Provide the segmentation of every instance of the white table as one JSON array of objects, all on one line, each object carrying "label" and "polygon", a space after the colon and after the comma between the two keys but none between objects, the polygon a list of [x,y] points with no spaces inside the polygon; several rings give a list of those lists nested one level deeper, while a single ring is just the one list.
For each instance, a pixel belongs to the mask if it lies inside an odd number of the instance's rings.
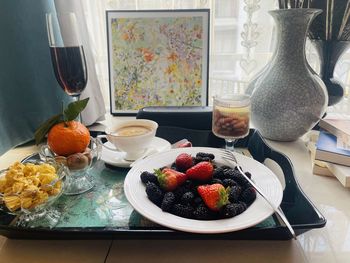
[{"label": "white table", "polygon": [[[188,240],[83,240],[78,241],[60,240],[11,240],[0,236],[0,263],[45,262],[82,262],[86,263],[93,262],[144,262],[239,262],[315,262],[319,263],[342,262],[350,262],[350,191],[346,189],[334,178],[317,176],[312,174],[312,162],[304,141],[300,139],[294,142],[286,143],[267,141],[273,148],[286,154],[291,160],[294,166],[296,176],[303,190],[328,220],[327,225],[321,229],[315,229],[298,236],[298,241],[228,241],[204,240],[200,241]],[[0,157],[0,169],[5,168],[16,160],[20,160],[37,149],[33,146],[15,148]],[[273,168],[273,163],[267,163]]]}]

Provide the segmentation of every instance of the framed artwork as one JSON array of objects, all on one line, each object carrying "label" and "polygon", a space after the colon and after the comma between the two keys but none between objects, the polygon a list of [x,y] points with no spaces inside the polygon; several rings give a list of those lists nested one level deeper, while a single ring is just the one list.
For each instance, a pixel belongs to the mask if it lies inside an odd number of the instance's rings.
[{"label": "framed artwork", "polygon": [[208,102],[208,73],[209,51],[209,9],[196,9],[192,10],[155,10],[133,11],[106,11],[108,46],[109,80],[111,109],[112,115],[134,115],[142,108],[148,106],[206,106]]}]

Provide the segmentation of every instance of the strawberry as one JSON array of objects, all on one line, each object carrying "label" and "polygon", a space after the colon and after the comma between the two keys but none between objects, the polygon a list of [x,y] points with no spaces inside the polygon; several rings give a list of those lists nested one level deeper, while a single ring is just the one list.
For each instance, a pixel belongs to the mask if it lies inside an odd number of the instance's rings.
[{"label": "strawberry", "polygon": [[187,170],[186,173],[186,174],[190,180],[191,179],[203,181],[207,181],[211,179],[213,175],[213,166],[210,162],[204,161],[202,162],[200,162]]},{"label": "strawberry", "polygon": [[192,147],[192,143],[188,141],[184,142],[183,143],[178,145],[177,147],[180,148]]},{"label": "strawberry", "polygon": [[193,161],[192,156],[186,153],[181,153],[183,154],[178,155],[175,161],[176,167],[177,169],[181,171],[185,171],[194,165]]},{"label": "strawberry", "polygon": [[162,189],[166,191],[172,191],[182,184],[187,180],[187,178],[186,174],[180,172],[172,169],[170,168],[165,168],[161,170],[156,168],[155,173],[156,175],[159,183]]},{"label": "strawberry", "polygon": [[214,184],[210,185],[202,185],[197,188],[197,190],[199,194],[208,208],[213,211],[218,211],[224,206],[229,203],[228,195],[229,191],[229,187],[225,189],[223,185],[219,184]]}]

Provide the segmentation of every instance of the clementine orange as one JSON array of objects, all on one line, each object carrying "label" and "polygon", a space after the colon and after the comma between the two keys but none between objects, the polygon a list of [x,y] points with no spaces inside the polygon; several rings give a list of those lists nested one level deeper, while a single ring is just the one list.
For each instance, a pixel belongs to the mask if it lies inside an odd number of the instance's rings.
[{"label": "clementine orange", "polygon": [[48,145],[52,151],[61,156],[68,156],[72,154],[83,152],[87,147],[90,141],[90,135],[89,131],[82,123],[75,121],[69,121],[67,122],[62,122],[55,125],[51,128],[48,134],[48,140],[47,138]]}]

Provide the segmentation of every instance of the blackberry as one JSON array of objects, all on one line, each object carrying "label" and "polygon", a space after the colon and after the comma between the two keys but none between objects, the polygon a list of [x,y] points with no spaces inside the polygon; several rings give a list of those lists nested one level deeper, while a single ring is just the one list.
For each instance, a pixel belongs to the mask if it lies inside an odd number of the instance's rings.
[{"label": "blackberry", "polygon": [[237,205],[239,214],[243,213],[247,208],[247,207],[246,203],[240,201]]},{"label": "blackberry", "polygon": [[224,177],[224,169],[221,167],[217,167],[219,168],[214,169],[213,174],[213,178],[223,179]]},{"label": "blackberry", "polygon": [[235,181],[244,189],[248,187],[250,185],[246,178],[241,174],[238,172],[236,172],[233,177],[232,179]]},{"label": "blackberry", "polygon": [[224,165],[220,167],[224,170],[222,171],[231,170],[232,168],[230,166]]},{"label": "blackberry", "polygon": [[212,219],[211,211],[204,205],[200,205],[194,210],[193,214],[195,219],[202,220],[208,220]]},{"label": "blackberry", "polygon": [[225,169],[224,172],[224,178],[229,179],[233,179],[236,175],[240,174],[238,173],[240,172],[235,170],[231,168],[229,169]]},{"label": "blackberry", "polygon": [[188,205],[178,204],[178,203],[173,206],[172,213],[178,216],[188,218],[193,218],[193,214],[194,208]]},{"label": "blackberry", "polygon": [[183,184],[184,187],[190,190],[190,189],[194,188],[192,187],[194,186],[192,181],[190,180],[186,180]]},{"label": "blackberry", "polygon": [[256,191],[253,187],[249,187],[247,188],[241,193],[240,200],[244,202],[248,205],[252,204],[256,198]]},{"label": "blackberry", "polygon": [[181,200],[182,196],[187,192],[189,191],[188,187],[187,187],[183,185],[180,186],[174,190],[174,194],[177,200]]},{"label": "blackberry", "polygon": [[222,179],[222,184],[225,188],[229,186],[232,187],[237,185],[237,183],[232,179],[224,179],[223,181]]},{"label": "blackberry", "polygon": [[195,206],[204,205],[204,202],[202,198],[198,196],[199,197],[195,197],[193,201],[193,202]]},{"label": "blackberry", "polygon": [[239,204],[235,203],[230,203],[223,207],[221,213],[224,218],[230,218],[235,216],[239,214],[240,212]]},{"label": "blackberry", "polygon": [[206,162],[211,162],[212,160],[208,157],[194,157],[193,160],[194,164],[197,164],[201,162],[208,161]]},{"label": "blackberry", "polygon": [[209,157],[201,157],[202,159],[202,161],[211,162],[212,162],[212,159]]},{"label": "blackberry", "polygon": [[203,160],[201,158],[193,157],[192,159],[194,164],[197,164]]},{"label": "blackberry", "polygon": [[160,206],[161,202],[162,202],[163,198],[164,195],[162,191],[155,183],[149,182],[147,183],[146,184],[146,192],[148,197],[152,202],[158,206]]},{"label": "blackberry", "polygon": [[197,193],[197,190],[198,186],[205,184],[207,184],[211,181],[206,181],[192,180],[192,185],[190,189],[188,189],[196,193]]},{"label": "blackberry", "polygon": [[230,218],[238,215],[244,212],[247,208],[246,204],[244,202],[241,202],[237,203],[230,203],[223,207],[221,213],[221,215],[225,218]]},{"label": "blackberry", "polygon": [[212,160],[216,159],[215,158],[215,155],[210,153],[198,152],[196,155],[196,157],[208,158]]},{"label": "blackberry", "polygon": [[222,184],[223,186],[223,181],[217,178],[215,178],[211,180],[210,184]]},{"label": "blackberry", "polygon": [[162,201],[161,206],[162,211],[169,212],[170,212],[175,202],[175,196],[173,192],[166,192]]},{"label": "blackberry", "polygon": [[245,174],[250,180],[252,176],[250,172],[245,172]]},{"label": "blackberry", "polygon": [[140,177],[142,182],[145,184],[148,182],[151,182],[157,184],[155,185],[159,185],[159,183],[156,175],[153,173],[146,171],[145,171],[141,173]]},{"label": "blackberry", "polygon": [[181,203],[186,205],[187,204],[193,203],[191,202],[193,201],[195,197],[193,193],[191,192],[187,192],[183,194],[180,201]]},{"label": "blackberry", "polygon": [[237,165],[237,166],[234,167],[234,170],[238,171],[238,167],[240,167],[242,171],[244,169],[242,167]]},{"label": "blackberry", "polygon": [[175,162],[173,162],[170,167],[172,169],[177,170],[177,168]]},{"label": "blackberry", "polygon": [[240,186],[236,185],[236,186],[231,187],[229,194],[229,200],[231,203],[238,202],[239,199],[242,192],[242,188]]}]

